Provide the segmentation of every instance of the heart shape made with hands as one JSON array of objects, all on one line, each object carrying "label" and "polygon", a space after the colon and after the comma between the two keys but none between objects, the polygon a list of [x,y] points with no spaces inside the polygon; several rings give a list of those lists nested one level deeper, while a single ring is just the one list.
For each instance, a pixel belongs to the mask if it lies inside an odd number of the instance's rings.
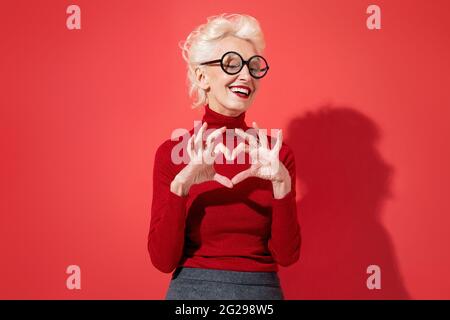
[{"label": "heart shape made with hands", "polygon": [[[213,141],[225,132],[226,126],[215,130],[206,138],[206,148],[203,148],[203,135],[208,124],[205,121],[197,134],[195,134],[189,139],[187,151],[191,160],[195,163],[201,163],[204,161],[209,165],[213,164],[219,153],[222,153],[227,160],[234,161],[238,155],[243,151],[250,154],[251,167],[235,175],[231,180],[216,173],[213,179],[229,187],[230,187],[230,182],[234,185],[247,178],[252,176],[274,181],[281,181],[286,174],[287,170],[279,160],[279,154],[282,144],[282,130],[278,131],[276,141],[273,148],[269,149],[267,136],[258,126],[255,121],[252,128],[256,129],[258,139],[254,136],[246,132],[239,128],[235,128],[236,135],[244,139],[244,142],[239,143],[233,150],[228,149],[222,142],[218,143],[213,147]],[[199,145],[200,152],[194,152],[194,145]],[[244,143],[248,140],[249,144]]]}]

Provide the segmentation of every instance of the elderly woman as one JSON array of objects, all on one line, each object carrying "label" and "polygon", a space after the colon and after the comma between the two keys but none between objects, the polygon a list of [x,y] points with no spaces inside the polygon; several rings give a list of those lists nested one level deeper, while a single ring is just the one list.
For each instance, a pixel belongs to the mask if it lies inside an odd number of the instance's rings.
[{"label": "elderly woman", "polygon": [[[189,160],[182,163],[174,160],[174,148],[179,142],[169,139],[162,143],[157,150],[154,163],[152,213],[148,238],[148,248],[152,262],[156,268],[165,273],[173,272],[166,299],[284,299],[278,276],[278,265],[289,266],[298,260],[301,240],[297,216],[295,196],[295,164],[293,152],[283,141],[280,133],[275,141],[254,123],[250,128],[245,121],[245,114],[260,89],[260,81],[267,73],[269,66],[262,55],[265,44],[263,33],[257,20],[249,15],[225,14],[208,18],[207,23],[196,28],[181,45],[188,68],[189,94],[195,98],[194,107],[204,106],[204,114],[201,127],[193,129],[183,137],[188,142],[183,145]],[[231,146],[232,152],[221,141],[229,140],[230,135],[248,143],[242,143]],[[237,161],[237,154],[246,156],[244,163]],[[217,160],[220,155],[228,161],[207,161],[207,159]]]}]

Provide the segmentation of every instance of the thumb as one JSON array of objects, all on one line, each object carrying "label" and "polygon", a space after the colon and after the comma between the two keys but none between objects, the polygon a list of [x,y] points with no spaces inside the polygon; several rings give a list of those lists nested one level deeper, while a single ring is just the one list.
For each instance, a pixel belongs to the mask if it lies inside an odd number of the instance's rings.
[{"label": "thumb", "polygon": [[215,173],[213,179],[215,181],[216,181],[221,184],[229,188],[232,188],[233,186],[233,184],[230,179],[224,176],[217,173]]},{"label": "thumb", "polygon": [[248,169],[243,171],[235,175],[231,180],[233,184],[237,184],[242,181],[246,179],[252,175],[252,173],[251,168]]}]

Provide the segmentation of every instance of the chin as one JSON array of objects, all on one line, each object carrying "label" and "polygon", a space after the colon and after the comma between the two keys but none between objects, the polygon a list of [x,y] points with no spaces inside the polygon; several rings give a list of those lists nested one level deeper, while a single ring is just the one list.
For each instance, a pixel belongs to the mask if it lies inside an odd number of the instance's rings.
[{"label": "chin", "polygon": [[234,103],[229,103],[224,106],[227,108],[227,109],[235,111],[239,111],[243,112],[247,110],[250,106],[251,104],[247,102],[246,103],[232,102]]}]

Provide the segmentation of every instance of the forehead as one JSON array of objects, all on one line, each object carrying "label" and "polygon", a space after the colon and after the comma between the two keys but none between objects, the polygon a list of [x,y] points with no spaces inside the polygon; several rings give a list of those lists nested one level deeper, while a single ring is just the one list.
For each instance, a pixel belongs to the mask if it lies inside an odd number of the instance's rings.
[{"label": "forehead", "polygon": [[257,54],[256,50],[253,44],[248,40],[246,40],[232,36],[228,36],[218,41],[215,52],[215,56],[221,57],[225,53],[229,51],[233,51],[237,52],[246,60],[253,56]]}]

